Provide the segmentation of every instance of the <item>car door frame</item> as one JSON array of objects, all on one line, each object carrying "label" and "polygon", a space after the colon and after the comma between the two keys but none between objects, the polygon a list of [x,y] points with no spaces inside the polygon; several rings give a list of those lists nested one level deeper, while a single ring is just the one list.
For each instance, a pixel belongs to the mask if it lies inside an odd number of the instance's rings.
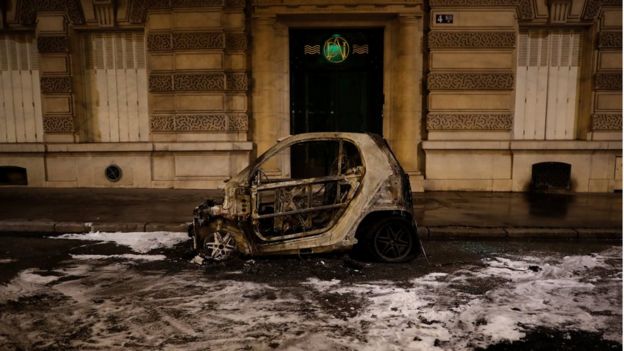
[{"label": "car door frame", "polygon": [[[283,145],[254,166],[249,175],[249,181],[251,197],[251,210],[252,232],[263,243],[274,243],[278,241],[291,240],[324,234],[331,229],[341,217],[351,201],[358,195],[365,172],[364,164],[359,165],[357,172],[350,174],[342,174],[342,163],[344,159],[344,142],[352,144],[359,154],[360,160],[364,160],[362,153],[356,142],[340,137],[317,137],[312,139],[297,140]],[[317,141],[335,141],[339,142],[338,158],[336,175],[292,180],[279,180],[262,184],[257,175],[258,169],[266,162],[279,154],[285,149],[297,144]],[[268,237],[258,230],[258,224],[261,219],[298,215],[306,215],[318,211],[335,210],[337,211],[325,227],[288,234]],[[260,192],[285,190],[290,188],[295,189],[303,189],[307,197],[306,206],[302,208],[267,214],[260,214]],[[338,203],[320,206],[312,206],[313,186],[331,182],[335,183],[336,187]],[[348,193],[344,196],[340,196],[341,185],[350,185]]]}]

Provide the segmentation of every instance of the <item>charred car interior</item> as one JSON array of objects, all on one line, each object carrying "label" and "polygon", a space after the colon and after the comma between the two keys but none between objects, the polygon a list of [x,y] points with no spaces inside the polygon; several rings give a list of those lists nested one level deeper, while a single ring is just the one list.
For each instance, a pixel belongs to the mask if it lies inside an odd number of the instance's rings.
[{"label": "charred car interior", "polygon": [[205,259],[218,261],[226,259],[236,252],[246,255],[295,254],[336,251],[354,248],[371,259],[389,262],[402,262],[414,258],[420,251],[421,246],[416,233],[416,224],[413,219],[411,193],[408,179],[386,142],[381,137],[369,134],[347,133],[307,133],[289,137],[276,144],[245,169],[226,183],[223,204],[205,201],[195,209],[193,222],[189,227],[189,234],[193,239],[194,249]]}]

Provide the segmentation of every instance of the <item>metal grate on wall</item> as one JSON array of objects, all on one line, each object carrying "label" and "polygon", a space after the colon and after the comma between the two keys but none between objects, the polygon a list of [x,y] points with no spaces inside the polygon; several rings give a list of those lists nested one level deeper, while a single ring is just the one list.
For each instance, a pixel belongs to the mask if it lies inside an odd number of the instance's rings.
[{"label": "metal grate on wall", "polygon": [[40,87],[40,80],[38,56],[34,36],[30,34],[0,34],[0,142],[12,143],[21,142],[43,142],[43,130]]},{"label": "metal grate on wall", "polygon": [[93,136],[96,141],[111,142],[138,141],[147,141],[149,134],[147,96],[147,74],[145,65],[146,53],[143,33],[135,32],[117,32],[113,33],[92,33],[84,36],[85,58],[85,65],[89,79],[88,90],[90,98],[90,116],[93,121]]}]

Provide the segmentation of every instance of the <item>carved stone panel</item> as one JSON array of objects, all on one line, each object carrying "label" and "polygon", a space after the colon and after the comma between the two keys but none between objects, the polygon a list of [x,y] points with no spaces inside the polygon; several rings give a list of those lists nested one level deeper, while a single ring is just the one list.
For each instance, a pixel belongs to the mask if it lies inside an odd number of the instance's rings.
[{"label": "carved stone panel", "polygon": [[40,53],[65,53],[69,51],[69,41],[67,37],[63,36],[39,36],[37,39],[37,48]]},{"label": "carved stone panel", "polygon": [[518,0],[517,3],[517,11],[520,18],[520,19],[527,20],[533,19],[535,16],[533,6],[533,0]]},{"label": "carved stone panel", "polygon": [[164,33],[150,33],[147,39],[147,43],[149,51],[160,51],[181,50],[223,49],[225,46],[225,40],[224,33],[220,32],[177,32],[171,33],[168,32]]},{"label": "carved stone panel", "polygon": [[214,91],[225,90],[225,74],[220,72],[213,72],[209,73],[187,73],[165,74],[151,74],[149,78],[149,91],[154,92],[192,91]]},{"label": "carved stone panel", "polygon": [[225,90],[225,78],[223,73],[204,73],[200,74],[174,74],[174,91],[206,91]]},{"label": "carved stone panel", "polygon": [[179,115],[175,116],[175,132],[182,132],[205,131],[225,131],[227,126],[227,118],[225,114],[207,114],[203,115],[195,114],[186,114],[184,115]]},{"label": "carved stone panel", "polygon": [[149,51],[170,51],[173,47],[172,38],[171,33],[150,33],[147,37],[147,47]]},{"label": "carved stone panel", "polygon": [[622,72],[600,72],[595,75],[595,89],[600,90],[622,90]]},{"label": "carved stone panel", "polygon": [[587,0],[583,14],[583,19],[589,20],[594,18],[597,14],[599,10],[601,4],[601,0]]},{"label": "carved stone panel", "polygon": [[237,114],[228,114],[228,130],[231,131],[247,131],[248,129],[248,118],[247,114],[239,113]]},{"label": "carved stone panel", "polygon": [[244,91],[248,89],[248,77],[246,73],[242,72],[226,72],[227,89],[230,90]]},{"label": "carved stone panel", "polygon": [[248,116],[245,114],[206,113],[204,114],[190,114],[168,115],[155,115],[151,117],[150,125],[152,132],[227,132],[246,131],[248,128]]},{"label": "carved stone panel", "polygon": [[511,130],[513,117],[511,113],[431,113],[427,115],[426,125],[428,130]]},{"label": "carved stone panel", "polygon": [[148,0],[130,0],[128,6],[128,14],[129,12],[128,18],[130,23],[137,24],[145,23],[147,14],[148,6]]},{"label": "carved stone panel", "polygon": [[173,80],[172,75],[169,74],[165,75],[153,74],[149,78],[149,91],[154,92],[168,92],[173,91]]},{"label": "carved stone panel", "polygon": [[17,12],[16,17],[19,21],[20,24],[25,25],[31,25],[35,23],[36,19],[36,12],[37,10],[35,1],[29,0],[18,0],[16,6]]},{"label": "carved stone panel", "polygon": [[244,8],[246,5],[246,0],[225,0],[225,5],[223,5],[227,8]]},{"label": "carved stone panel", "polygon": [[72,81],[71,77],[67,76],[60,77],[40,77],[41,91],[43,93],[68,93],[72,91]]},{"label": "carved stone panel", "polygon": [[181,8],[202,7],[222,7],[224,4],[224,0],[171,0],[171,6],[174,8]]},{"label": "carved stone panel", "polygon": [[64,0],[36,0],[38,1],[33,1],[35,4],[37,11],[64,11],[65,7]]},{"label": "carved stone panel", "polygon": [[431,90],[460,90],[465,89],[488,90],[493,90],[512,89],[514,81],[512,73],[430,73],[428,76],[428,88]]},{"label": "carved stone panel", "polygon": [[84,14],[79,0],[19,0],[14,2],[17,12],[16,17],[22,25],[32,25],[36,22],[37,12],[48,11],[62,12],[66,13],[69,20],[74,24],[84,24],[85,22]]},{"label": "carved stone panel", "polygon": [[430,0],[430,5],[432,8],[439,7],[477,7],[475,6],[484,7],[516,7],[516,9],[520,19],[525,20],[529,20],[534,18],[533,0]]},{"label": "carved stone panel", "polygon": [[73,118],[71,115],[61,116],[47,116],[47,115],[43,117],[43,128],[46,133],[74,133],[74,128]]},{"label": "carved stone panel", "polygon": [[596,114],[592,115],[592,130],[596,131],[609,130],[617,131],[622,130],[622,114],[611,113],[609,114]]},{"label": "carved stone panel", "polygon": [[85,24],[85,19],[84,14],[79,0],[61,0],[61,2],[65,3],[67,13],[70,20],[73,24]]},{"label": "carved stone panel", "polygon": [[622,0],[587,0],[582,16],[583,19],[587,20],[591,20],[595,18],[598,14],[601,6],[606,5],[622,6]]},{"label": "carved stone panel", "polygon": [[224,48],[224,34],[221,32],[173,32],[173,48],[177,50],[186,50],[209,49],[220,49]]},{"label": "carved stone panel", "polygon": [[171,115],[155,115],[150,117],[150,128],[152,132],[175,132],[175,116]]},{"label": "carved stone panel", "polygon": [[430,48],[511,48],[515,47],[516,37],[516,32],[459,32],[435,31],[429,33],[428,42]]},{"label": "carved stone panel", "polygon": [[230,32],[226,33],[225,40],[225,46],[226,50],[231,51],[245,51],[247,48],[247,38],[245,33],[236,33]]},{"label": "carved stone panel", "polygon": [[599,47],[606,49],[622,49],[622,33],[620,32],[607,31],[603,31],[599,33]]},{"label": "carved stone panel", "polygon": [[147,2],[148,9],[164,9],[185,8],[208,7],[224,7],[224,0],[143,0]]}]

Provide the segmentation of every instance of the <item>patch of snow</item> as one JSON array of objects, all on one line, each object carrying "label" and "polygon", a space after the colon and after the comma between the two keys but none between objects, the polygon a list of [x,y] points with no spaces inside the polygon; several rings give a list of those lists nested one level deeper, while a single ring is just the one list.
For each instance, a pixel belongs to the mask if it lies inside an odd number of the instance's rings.
[{"label": "patch of snow", "polygon": [[[67,302],[27,313],[0,313],[0,324],[14,326],[8,332],[18,341],[26,336],[40,345],[61,335],[69,335],[81,324],[91,332],[89,336],[72,340],[72,348],[103,350],[130,348],[128,340],[167,349],[183,348],[188,350],[221,349],[227,350],[248,349],[268,350],[271,343],[278,342],[278,349],[293,350],[343,349],[348,350],[471,350],[504,340],[518,340],[531,328],[539,326],[602,332],[608,338],[621,342],[622,286],[621,247],[595,254],[570,256],[555,255],[503,256],[483,260],[482,266],[472,265],[447,273],[433,272],[399,285],[390,281],[376,281],[361,283],[310,278],[302,282],[283,284],[277,279],[273,284],[215,278],[199,269],[183,270],[174,274],[164,274],[160,271],[137,271],[124,262],[106,261],[102,264],[76,259],[55,274],[79,278],[53,280],[59,277],[42,276],[33,270],[22,271],[7,287],[0,286],[0,296],[28,284],[39,291],[68,296]],[[38,324],[40,320],[53,321],[52,327]],[[348,315],[335,311],[342,308],[355,312]]]},{"label": "patch of snow", "polygon": [[[615,279],[598,275],[596,270],[605,269],[621,272],[621,261],[614,266],[606,262],[608,258],[621,256],[621,247],[598,254],[560,257],[508,256],[482,260],[486,267],[474,267],[469,270],[458,270],[451,273],[431,273],[411,281],[413,287],[401,288],[389,282],[380,282],[348,285],[332,284],[311,279],[306,283],[321,293],[346,293],[360,297],[370,302],[366,308],[348,323],[368,325],[367,330],[363,332],[368,340],[378,340],[356,348],[363,350],[389,349],[465,350],[481,347],[504,340],[517,340],[523,337],[527,328],[540,326],[601,332],[606,338],[621,342],[621,329],[613,327],[621,317],[621,275]],[[470,288],[475,288],[475,284],[479,284],[484,293],[470,292]]]},{"label": "patch of snow", "polygon": [[0,264],[6,264],[10,263],[17,262],[17,260],[13,259],[0,259]]},{"label": "patch of snow", "polygon": [[31,268],[22,271],[5,286],[0,286],[0,302],[4,302],[10,300],[16,300],[21,297],[26,296],[30,296],[46,290],[44,286],[59,279],[59,276],[51,275],[44,275],[38,274],[36,269]]},{"label": "patch of snow", "polygon": [[131,260],[154,261],[159,261],[166,260],[166,256],[162,255],[149,255],[127,254],[100,255],[80,254],[72,254],[71,257],[75,259],[84,260],[95,260],[115,258],[126,259]]},{"label": "patch of snow", "polygon": [[196,255],[190,262],[197,265],[202,265],[204,262],[204,258],[199,255]]},{"label": "patch of snow", "polygon": [[118,245],[129,246],[134,252],[141,253],[146,253],[154,249],[169,248],[174,246],[189,239],[187,234],[182,232],[117,232],[113,233],[107,232],[93,232],[95,233],[75,234],[65,234],[51,238],[60,239],[74,239],[92,241],[103,241],[114,242]]},{"label": "patch of snow", "polygon": [[303,284],[311,286],[318,290],[325,290],[329,288],[334,287],[340,284],[341,281],[337,279],[333,279],[328,281],[326,280],[321,280],[317,278],[308,278]]}]

